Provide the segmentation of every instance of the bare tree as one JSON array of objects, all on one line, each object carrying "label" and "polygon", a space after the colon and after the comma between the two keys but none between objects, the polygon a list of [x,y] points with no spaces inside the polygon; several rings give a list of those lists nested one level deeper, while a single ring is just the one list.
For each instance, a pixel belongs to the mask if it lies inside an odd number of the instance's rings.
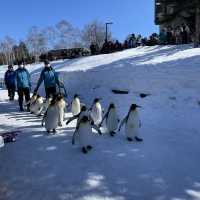
[{"label": "bare tree", "polygon": [[[94,43],[96,44],[100,47],[102,46],[105,40],[106,34],[105,24],[96,20],[86,25],[83,30],[81,36],[81,38],[85,46],[88,47],[92,44],[90,43]],[[110,31],[108,31],[108,40],[110,40],[112,39],[112,35]]]},{"label": "bare tree", "polygon": [[80,32],[77,28],[73,27],[71,23],[67,22],[66,20],[62,20],[55,26],[56,28],[56,38],[57,36],[56,44],[54,46],[55,49],[70,48],[74,47],[74,44],[77,44],[80,40]]},{"label": "bare tree", "polygon": [[0,52],[2,53],[3,63],[4,64],[12,64],[14,62],[15,58],[13,50],[13,46],[15,45],[15,40],[8,36],[6,36],[2,42],[0,44]]},{"label": "bare tree", "polygon": [[39,57],[41,54],[46,52],[48,48],[47,47],[47,40],[45,36],[44,31],[35,26],[33,27],[29,30],[27,37],[27,39],[26,43],[31,54],[35,57],[38,62],[39,58]]},{"label": "bare tree", "polygon": [[44,37],[46,38],[47,46],[48,49],[52,49],[56,44],[57,38],[57,32],[55,27],[51,26],[50,26],[48,27],[47,27],[43,29]]}]

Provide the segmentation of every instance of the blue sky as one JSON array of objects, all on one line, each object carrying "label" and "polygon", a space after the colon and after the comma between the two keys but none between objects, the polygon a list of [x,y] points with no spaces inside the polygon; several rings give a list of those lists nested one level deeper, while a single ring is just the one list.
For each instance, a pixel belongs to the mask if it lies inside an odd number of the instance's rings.
[{"label": "blue sky", "polygon": [[6,34],[18,40],[25,38],[28,30],[31,26],[45,27],[46,26],[54,25],[61,20],[64,19],[70,22],[76,27],[81,28],[86,24],[96,19],[104,22],[111,21],[115,23],[110,27],[114,37],[122,40],[130,33],[135,32],[146,36],[153,32],[157,32],[158,28],[154,24],[154,0],[1,0],[0,23],[1,24],[0,39],[2,39]]}]

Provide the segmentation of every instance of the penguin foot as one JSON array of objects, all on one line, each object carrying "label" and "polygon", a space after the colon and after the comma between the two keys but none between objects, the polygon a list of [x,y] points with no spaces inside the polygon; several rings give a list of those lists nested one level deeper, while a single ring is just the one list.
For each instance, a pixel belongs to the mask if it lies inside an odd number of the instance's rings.
[{"label": "penguin foot", "polygon": [[85,147],[83,147],[82,150],[83,153],[86,154],[87,154],[87,151]]},{"label": "penguin foot", "polygon": [[130,142],[134,141],[133,140],[132,138],[128,137],[127,136],[127,140]]},{"label": "penguin foot", "polygon": [[143,139],[136,136],[135,139],[137,142],[142,142],[143,140]]},{"label": "penguin foot", "polygon": [[93,147],[90,145],[88,145],[87,148],[87,150],[92,150]]},{"label": "penguin foot", "polygon": [[110,132],[110,136],[113,137],[114,137],[114,136],[113,132]]},{"label": "penguin foot", "polygon": [[53,133],[55,134],[57,132],[56,129],[53,129]]},{"label": "penguin foot", "polygon": [[47,133],[50,134],[50,130],[47,130]]},{"label": "penguin foot", "polygon": [[60,121],[58,124],[59,127],[62,127],[62,123]]}]

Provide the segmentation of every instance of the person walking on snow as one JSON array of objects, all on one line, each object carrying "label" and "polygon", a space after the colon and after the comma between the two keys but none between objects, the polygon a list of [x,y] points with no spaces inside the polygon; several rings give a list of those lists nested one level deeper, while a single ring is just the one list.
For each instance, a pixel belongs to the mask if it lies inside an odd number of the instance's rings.
[{"label": "person walking on snow", "polygon": [[5,84],[8,91],[9,100],[12,101],[14,100],[16,86],[15,81],[15,70],[14,72],[13,67],[14,66],[10,65],[9,64],[8,69],[5,74],[4,79]]},{"label": "person walking on snow", "polygon": [[[18,69],[14,72],[16,73],[16,77],[17,89],[19,98],[18,99],[19,103],[20,111],[24,111],[23,104],[24,95],[25,97],[26,102],[30,101],[30,97],[31,83],[30,75],[28,71],[25,67],[22,62],[19,62],[18,65]],[[28,103],[27,106],[27,110],[28,112],[30,108],[30,104]]]},{"label": "person walking on snow", "polygon": [[49,62],[47,61],[45,61],[44,64],[44,68],[41,73],[36,87],[34,91],[34,94],[37,94],[37,92],[42,82],[44,81],[45,90],[46,94],[46,98],[50,98],[52,96],[56,95],[56,88],[57,84],[60,90],[60,84],[57,73],[55,71],[51,66]]}]

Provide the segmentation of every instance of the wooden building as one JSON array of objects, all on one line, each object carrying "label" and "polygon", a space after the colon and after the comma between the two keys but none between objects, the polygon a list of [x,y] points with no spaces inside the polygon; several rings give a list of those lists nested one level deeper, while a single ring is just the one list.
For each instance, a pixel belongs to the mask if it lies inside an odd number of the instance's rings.
[{"label": "wooden building", "polygon": [[169,28],[170,26],[173,30],[174,29],[179,26],[179,27],[185,25],[188,29],[190,31],[191,37],[194,42],[198,39],[199,41],[200,23],[200,0],[155,0],[155,24],[160,26],[160,30]]}]

